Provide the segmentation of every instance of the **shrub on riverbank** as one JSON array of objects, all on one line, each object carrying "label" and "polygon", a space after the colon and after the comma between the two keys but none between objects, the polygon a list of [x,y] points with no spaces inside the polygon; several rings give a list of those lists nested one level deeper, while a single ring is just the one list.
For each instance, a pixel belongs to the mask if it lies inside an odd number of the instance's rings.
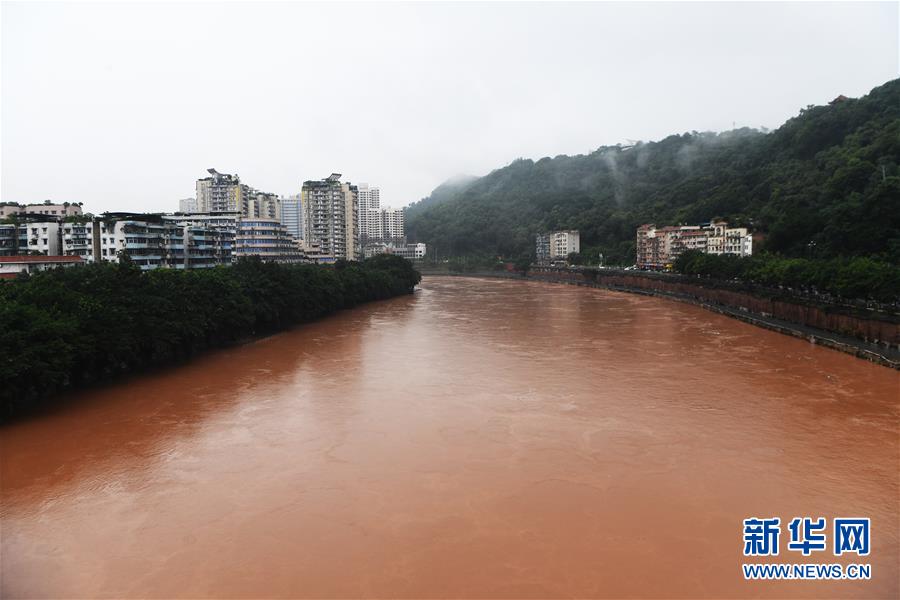
[{"label": "shrub on riverbank", "polygon": [[682,254],[674,263],[674,271],[687,275],[697,275],[723,280],[737,280],[769,286],[812,290],[848,299],[874,300],[885,303],[895,303],[900,301],[900,266],[863,257],[827,259],[787,258],[765,254],[741,258],[733,255],[713,255],[691,250]]},{"label": "shrub on riverbank", "polygon": [[184,271],[164,269],[142,272],[133,264],[94,264],[83,267],[51,270],[0,285],[0,419],[33,405],[41,400],[63,390],[109,379],[113,376],[179,360],[205,349],[226,345],[260,333],[275,331],[365,302],[410,293],[421,278],[407,259],[383,254],[360,263],[340,262],[331,267],[266,263],[244,258],[233,266]]}]

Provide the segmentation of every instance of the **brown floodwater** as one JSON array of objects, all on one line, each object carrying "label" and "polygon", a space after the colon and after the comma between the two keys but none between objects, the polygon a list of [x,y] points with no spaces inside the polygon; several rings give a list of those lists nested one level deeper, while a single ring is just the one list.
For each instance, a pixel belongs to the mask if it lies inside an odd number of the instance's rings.
[{"label": "brown floodwater", "polygon": [[[893,597],[900,595],[900,372],[680,303],[607,291],[511,280],[426,278],[415,295],[368,305],[266,339],[202,356],[189,364],[79,394],[56,410],[1,430],[2,592],[3,597],[462,597]],[[807,558],[786,548],[788,520],[799,516],[872,518],[872,554],[864,559],[834,558],[829,550]],[[871,563],[870,581],[752,582],[743,579],[742,562]],[[743,518],[780,516],[784,528],[778,559],[743,559]]]}]

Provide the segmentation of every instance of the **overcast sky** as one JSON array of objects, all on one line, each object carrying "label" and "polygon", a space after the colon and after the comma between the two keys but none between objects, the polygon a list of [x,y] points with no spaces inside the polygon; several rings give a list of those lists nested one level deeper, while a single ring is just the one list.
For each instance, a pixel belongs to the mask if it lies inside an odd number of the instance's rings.
[{"label": "overcast sky", "polygon": [[447,178],[460,173],[482,175],[519,157],[531,158],[588,152],[601,145],[660,138],[689,130],[727,130],[733,125],[774,128],[808,104],[823,104],[840,94],[856,97],[898,75],[898,3],[673,3],[326,4],[251,3],[149,4],[2,4],[2,201],[81,201],[89,211],[172,211],[180,198],[193,196],[195,182],[210,167],[238,175],[251,186],[284,195],[299,193],[301,182],[339,172],[352,182],[380,185],[383,204],[400,206],[419,199]]}]

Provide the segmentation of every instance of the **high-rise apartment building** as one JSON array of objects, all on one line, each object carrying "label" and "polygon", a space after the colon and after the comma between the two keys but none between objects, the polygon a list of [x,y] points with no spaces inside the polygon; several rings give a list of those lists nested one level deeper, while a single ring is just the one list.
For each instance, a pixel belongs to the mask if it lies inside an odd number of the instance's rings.
[{"label": "high-rise apartment building", "polygon": [[303,239],[303,223],[301,195],[296,195],[281,199],[281,221],[288,233],[295,239]]},{"label": "high-rise apartment building", "polygon": [[404,218],[404,211],[401,209],[393,209],[387,208],[381,210],[380,215],[382,235],[382,239],[386,241],[405,241]]},{"label": "high-rise apartment building", "polygon": [[184,213],[194,213],[198,212],[198,206],[196,198],[186,198],[179,201],[179,212]]},{"label": "high-rise apartment building", "polygon": [[359,220],[360,242],[363,254],[367,257],[381,252],[388,246],[400,246],[405,245],[404,214],[402,209],[394,209],[382,207],[380,201],[380,192],[379,188],[365,184],[359,184]]},{"label": "high-rise apartment building", "polygon": [[227,212],[238,212],[245,213],[245,204],[247,199],[245,195],[246,186],[242,185],[238,175],[220,173],[211,168],[207,170],[211,176],[196,181],[196,212],[204,213]]},{"label": "high-rise apartment building", "polygon": [[359,210],[357,186],[340,181],[341,174],[335,173],[320,181],[307,181],[303,183],[301,196],[304,222],[304,238],[307,243],[317,245],[322,254],[338,259],[357,260],[361,258],[358,214]]},{"label": "high-rise apartment building", "polygon": [[380,199],[380,188],[363,183],[358,186],[359,220],[359,231],[360,243],[364,246],[371,241],[382,240],[382,225]]},{"label": "high-rise apartment building", "polygon": [[207,169],[211,176],[197,180],[196,185],[196,202],[193,211],[182,210],[182,212],[214,213],[229,212],[239,212],[244,218],[264,218],[281,220],[281,200],[276,194],[261,192],[248,185],[241,183],[238,175],[220,173],[213,169]]}]

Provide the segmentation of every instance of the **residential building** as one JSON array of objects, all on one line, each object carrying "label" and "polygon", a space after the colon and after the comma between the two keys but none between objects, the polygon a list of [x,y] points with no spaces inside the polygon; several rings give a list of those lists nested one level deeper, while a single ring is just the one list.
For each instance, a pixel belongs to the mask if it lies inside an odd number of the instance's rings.
[{"label": "residential building", "polygon": [[0,256],[13,256],[27,254],[28,240],[28,232],[24,226],[11,223],[0,223]]},{"label": "residential building", "polygon": [[[69,256],[77,256],[82,258],[86,262],[93,262],[95,254],[95,248],[93,232],[95,227],[99,235],[99,223],[96,224],[90,220],[63,223],[60,232],[61,254]],[[96,249],[96,255],[99,256],[100,252],[99,242],[100,238],[98,234]]]},{"label": "residential building", "polygon": [[118,262],[123,254],[143,270],[159,268],[173,268],[177,269],[206,268],[222,264],[230,264],[232,260],[231,249],[233,237],[227,231],[198,224],[173,222],[158,215],[138,215],[119,214],[93,223],[94,238],[98,238],[99,254],[94,254],[94,260]]},{"label": "residential building", "polygon": [[238,175],[220,173],[213,169],[207,169],[211,176],[196,180],[196,203],[194,211],[181,211],[185,212],[212,213],[227,213],[238,212],[243,218],[265,218],[281,220],[281,199],[275,194],[263,192],[241,182]]},{"label": "residential building", "polygon": [[217,213],[197,213],[181,215],[161,215],[160,218],[164,221],[181,225],[204,226],[229,232],[233,237],[236,233],[238,223],[241,219],[241,212],[219,212]]},{"label": "residential building", "polygon": [[405,242],[404,213],[403,209],[397,209],[385,208],[380,211],[381,222],[382,240],[390,242]]},{"label": "residential building", "polygon": [[219,173],[214,169],[208,169],[210,177],[198,179],[196,183],[196,212],[204,213],[227,212],[239,212],[246,215],[247,187],[242,185],[238,175]]},{"label": "residential building", "polygon": [[38,253],[46,255],[60,255],[61,246],[60,243],[60,223],[56,221],[45,221],[43,222],[31,222],[19,224],[26,229],[27,253],[31,254]]},{"label": "residential building", "polygon": [[548,264],[550,261],[550,233],[540,233],[536,235],[536,244],[535,248],[536,262],[539,264]]},{"label": "residential building", "polygon": [[21,273],[30,273],[58,267],[65,267],[81,265],[84,261],[80,257],[76,256],[46,255],[48,256],[0,256],[0,279],[8,279],[17,277]]},{"label": "residential building", "polygon": [[550,242],[550,252],[551,260],[556,259],[565,260],[571,253],[580,253],[580,235],[578,231],[574,230],[568,230],[566,231],[558,231],[552,232]]},{"label": "residential building", "polygon": [[360,241],[363,255],[368,257],[382,252],[387,245],[399,247],[406,244],[404,225],[404,213],[402,209],[393,209],[380,206],[380,190],[376,187],[371,187],[366,184],[360,184],[359,189],[360,223]]},{"label": "residential building", "polygon": [[281,199],[281,221],[288,233],[293,238],[299,240],[303,239],[303,227],[302,204],[300,194]]},{"label": "residential building", "polygon": [[303,183],[301,195],[304,223],[304,238],[306,242],[318,245],[322,253],[335,259],[358,260],[361,255],[359,239],[358,202],[358,188],[350,183],[340,181],[341,174],[335,173],[320,181],[307,181]]},{"label": "residential building", "polygon": [[60,223],[55,220],[52,221],[28,221],[15,224],[9,223],[0,225],[0,256],[28,255],[29,254],[60,255]]},{"label": "residential building", "polygon": [[369,258],[381,254],[392,254],[404,257],[410,260],[415,260],[424,258],[427,252],[427,247],[425,243],[403,243],[399,244],[387,243],[375,243],[367,245],[365,249],[365,258]]},{"label": "residential building", "polygon": [[211,262],[210,254],[216,259],[213,264],[229,264],[234,259],[234,247],[237,228],[241,218],[240,213],[230,213],[195,214],[185,215],[161,215],[163,222],[182,228],[188,228],[189,240],[189,247],[195,250],[198,254],[191,263],[197,265],[203,262]]},{"label": "residential building", "polygon": [[710,223],[707,247],[708,254],[731,254],[739,256],[748,256],[752,254],[752,235],[749,234],[747,228],[730,228],[726,221],[719,220]]},{"label": "residential building", "polygon": [[184,213],[194,213],[199,212],[198,204],[197,199],[192,197],[193,198],[186,198],[179,201],[179,212]]},{"label": "residential building", "polygon": [[303,240],[295,240],[297,247],[298,247],[303,258],[303,262],[318,264],[330,264],[335,262],[335,260],[332,256],[324,254],[316,243],[308,243]]},{"label": "residential building", "polygon": [[[44,225],[48,225],[48,236],[53,225],[58,228],[54,232],[61,255],[77,257],[84,262],[118,262],[122,255],[126,255],[143,270],[165,267],[178,269],[189,268],[203,268],[231,262],[231,247],[234,234],[226,230],[210,227],[205,224],[191,221],[177,222],[178,216],[145,215],[128,213],[107,214],[102,220],[97,218],[77,222],[47,223],[30,223],[26,225],[26,237],[34,235],[34,229],[41,233]],[[0,230],[0,243],[2,243],[2,230]],[[48,251],[55,246],[48,245]]]},{"label": "residential building", "polygon": [[557,261],[563,261],[567,259],[570,254],[580,252],[580,233],[576,230],[563,230],[543,233],[536,235],[536,244],[535,248],[536,260],[537,264],[546,264]]},{"label": "residential building", "polygon": [[729,254],[739,256],[748,256],[752,254],[752,236],[746,228],[730,228],[726,221],[718,220],[711,223],[699,225],[658,227],[653,224],[643,224],[636,231],[636,264],[640,269],[661,270],[670,269],[677,258],[685,251],[692,250],[712,254]]},{"label": "residential building", "polygon": [[250,218],[274,219],[280,222],[282,217],[282,208],[281,199],[276,194],[261,192],[251,189],[247,213],[243,216]]},{"label": "residential building", "polygon": [[370,187],[367,183],[363,183],[358,186],[359,222],[359,233],[360,243],[363,247],[370,242],[375,241],[379,241],[383,238],[380,199],[380,188],[373,186]]},{"label": "residential building", "polygon": [[234,255],[235,259],[254,256],[268,262],[295,263],[304,261],[304,257],[295,241],[282,224],[274,219],[255,218],[257,219],[243,219],[238,222],[234,248]]},{"label": "residential building", "polygon": [[427,247],[425,243],[409,243],[411,244],[406,244],[395,246],[390,249],[390,253],[412,260],[421,259],[425,257],[427,251]]},{"label": "residential building", "polygon": [[44,215],[54,218],[62,218],[68,216],[77,216],[82,214],[82,207],[81,203],[73,203],[65,202],[61,204],[53,204],[48,200],[43,203],[22,205],[17,203],[0,203],[0,219],[4,219],[16,214],[33,215]]}]

